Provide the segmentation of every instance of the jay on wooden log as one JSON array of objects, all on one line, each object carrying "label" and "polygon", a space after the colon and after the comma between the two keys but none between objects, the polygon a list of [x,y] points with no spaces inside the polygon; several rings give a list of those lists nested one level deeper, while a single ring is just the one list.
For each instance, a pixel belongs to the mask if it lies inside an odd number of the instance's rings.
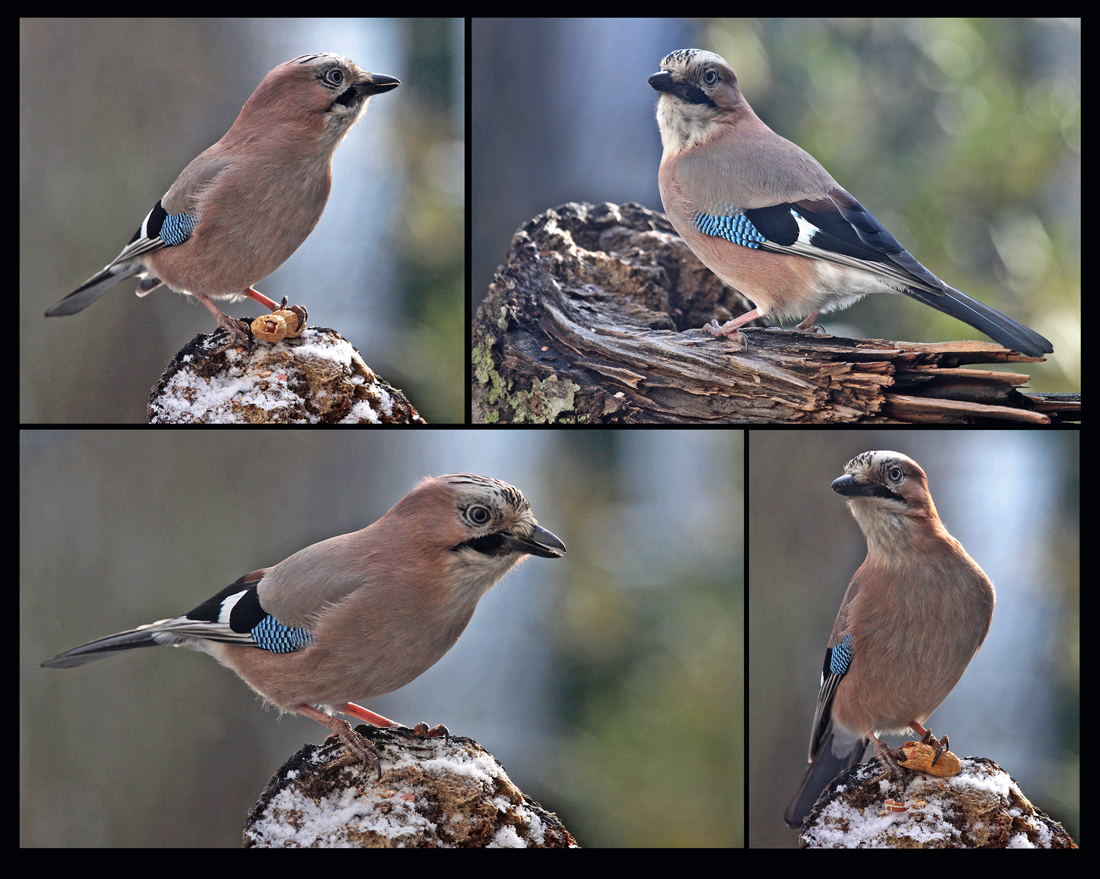
[{"label": "jay on wooden log", "polygon": [[955,686],[988,634],[995,602],[994,585],[943,524],[930,495],[925,471],[911,458],[893,451],[868,451],[853,458],[831,488],[848,498],[848,505],[867,541],[867,557],[850,581],[828,642],[810,740],[808,769],[784,816],[787,825],[799,828],[820,794],[841,771],[860,761],[868,743],[873,743],[876,757],[891,773],[900,774],[896,754],[877,737],[881,734],[914,731],[939,751],[947,749],[947,737],[937,742],[924,724]]},{"label": "jay on wooden log", "polygon": [[902,293],[965,322],[1006,347],[1037,358],[1054,350],[1047,338],[942,282],[903,248],[893,236],[808,153],[767,127],[744,99],[733,70],[721,56],[695,48],[671,52],[648,82],[660,94],[656,112],[663,148],[658,180],[663,206],[673,226],[697,257],[719,278],[748,297],[757,307],[721,326],[714,320],[704,329],[746,344],[740,328],[756,318],[803,319],[797,329],[810,330],[819,314],[845,308],[871,292]]}]

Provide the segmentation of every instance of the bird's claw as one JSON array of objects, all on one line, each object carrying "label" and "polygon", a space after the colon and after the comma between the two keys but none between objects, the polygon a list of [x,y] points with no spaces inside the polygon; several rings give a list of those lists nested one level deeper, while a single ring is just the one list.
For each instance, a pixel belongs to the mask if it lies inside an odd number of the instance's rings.
[{"label": "bird's claw", "polygon": [[236,319],[222,313],[218,318],[218,325],[229,334],[229,340],[212,353],[218,354],[232,347],[239,345],[251,350],[253,338],[249,324],[245,321]]},{"label": "bird's claw", "polygon": [[420,722],[413,727],[413,731],[417,736],[429,738],[443,737],[449,745],[450,736],[448,728],[442,724],[429,728],[426,723]]},{"label": "bird's claw", "polygon": [[921,740],[922,744],[931,744],[935,751],[935,757],[933,758],[932,765],[936,764],[940,757],[944,752],[949,751],[949,740],[947,734],[937,741],[930,729],[926,729],[924,734]]},{"label": "bird's claw", "polygon": [[298,317],[298,327],[293,331],[296,333],[300,332],[302,328],[306,325],[308,317],[308,312],[305,306],[296,305],[292,306],[288,306],[288,297],[284,296],[277,310],[283,310],[292,312]]},{"label": "bird's claw", "polygon": [[736,326],[734,320],[727,321],[725,324],[719,325],[717,319],[712,319],[709,323],[705,324],[702,329],[714,336],[719,337],[727,337],[743,346],[748,346],[748,338],[742,334]]},{"label": "bird's claw", "polygon": [[901,767],[899,764],[899,757],[904,763],[904,756],[900,754],[899,749],[890,749],[883,743],[876,740],[874,744],[875,754],[881,765],[890,773],[898,777],[902,777]]},{"label": "bird's claw", "polygon": [[346,721],[336,720],[331,728],[334,734],[345,747],[349,753],[340,763],[359,762],[367,771],[374,770],[379,782],[382,777],[379,755],[374,745],[361,734],[355,730]]}]

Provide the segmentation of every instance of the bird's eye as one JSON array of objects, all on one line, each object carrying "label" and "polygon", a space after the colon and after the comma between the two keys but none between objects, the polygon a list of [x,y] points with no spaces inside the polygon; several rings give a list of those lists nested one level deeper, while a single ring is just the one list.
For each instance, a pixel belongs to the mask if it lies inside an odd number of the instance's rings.
[{"label": "bird's eye", "polygon": [[889,480],[894,483],[901,483],[903,476],[903,472],[901,468],[897,466],[891,466],[887,473]]},{"label": "bird's eye", "polygon": [[719,81],[719,75],[712,69],[708,69],[704,75],[704,83],[708,86],[714,87]]},{"label": "bird's eye", "polygon": [[337,68],[334,68],[328,72],[327,77],[328,81],[332,84],[338,86],[343,84],[344,78],[343,71]]},{"label": "bird's eye", "polygon": [[467,511],[467,518],[474,524],[480,526],[488,524],[491,519],[491,514],[487,507],[479,505],[473,505]]}]

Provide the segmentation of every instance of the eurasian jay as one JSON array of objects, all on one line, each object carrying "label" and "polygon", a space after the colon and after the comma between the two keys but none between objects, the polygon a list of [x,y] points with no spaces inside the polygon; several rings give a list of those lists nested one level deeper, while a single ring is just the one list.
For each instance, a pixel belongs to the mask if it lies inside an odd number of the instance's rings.
[{"label": "eurasian jay", "polygon": [[[311,233],[321,217],[330,192],[332,157],[337,147],[366,108],[370,96],[397,88],[399,79],[365,71],[344,57],[324,53],[303,55],[280,65],[266,75],[223,138],[192,160],[142,222],[130,242],[111,263],[45,312],[47,317],[78,313],[128,276],[140,278],[136,293],[143,297],[162,284],[198,298],[230,335],[230,343],[249,341],[247,324],[227,316],[211,300],[250,297],[273,311],[280,307],[252,287],[284,263]],[[298,305],[294,309],[304,321],[306,311]]]},{"label": "eurasian jay", "polygon": [[867,451],[853,458],[831,488],[848,498],[848,506],[867,539],[867,557],[849,583],[827,646],[809,748],[809,768],[785,815],[786,824],[799,828],[819,795],[840,772],[860,760],[870,740],[881,763],[891,772],[900,773],[896,755],[877,736],[913,730],[939,749],[947,749],[947,737],[936,743],[923,725],[954,687],[988,634],[995,602],[994,585],[939,519],[923,470],[911,458],[893,451]]},{"label": "eurasian jay", "polygon": [[663,204],[672,225],[699,259],[722,280],[752,300],[757,307],[719,327],[717,320],[704,327],[713,334],[747,342],[739,329],[751,320],[771,314],[778,319],[804,318],[797,329],[810,330],[820,313],[846,308],[870,292],[903,293],[967,323],[1009,348],[1037,358],[1054,350],[1048,339],[944,283],[911,256],[859,202],[846,192],[810,154],[774,132],[759,119],[740,92],[736,76],[724,59],[708,51],[685,49],[668,54],[648,83],[660,93],[656,111],[663,147],[658,181]]},{"label": "eurasian jay", "polygon": [[[561,540],[538,524],[522,492],[505,482],[469,473],[423,479],[383,517],[363,530],[330,538],[300,550],[275,566],[250,572],[184,616],[162,620],[69,649],[41,665],[53,668],[74,667],[121,650],[162,644],[206,652],[239,675],[262,698],[284,712],[295,712],[326,725],[359,760],[381,772],[373,746],[336,713],[343,713],[382,727],[400,726],[352,702],[395,691],[424,673],[452,648],[470,620],[480,598],[513,567],[529,555],[557,559],[566,549]],[[423,724],[415,732],[429,734]]]}]

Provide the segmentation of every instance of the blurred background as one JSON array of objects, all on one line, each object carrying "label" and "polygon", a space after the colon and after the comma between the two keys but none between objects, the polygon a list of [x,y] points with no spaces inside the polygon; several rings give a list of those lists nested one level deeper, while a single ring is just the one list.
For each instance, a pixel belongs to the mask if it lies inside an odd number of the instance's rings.
[{"label": "blurred background", "polygon": [[[1047,363],[1028,367],[1035,389],[1069,391],[1080,388],[1081,145],[1080,136],[1081,35],[1079,20],[991,19],[691,19],[475,19],[472,28],[472,296],[474,307],[482,300],[520,225],[567,201],[638,203],[662,211],[657,179],[662,147],[654,114],[657,96],[647,81],[669,51],[692,46],[717,52],[729,61],[751,106],[769,126],[811,153],[927,267],[947,282],[1050,338],[1056,351]],[[823,322],[836,335],[932,342],[983,337],[970,327],[904,296],[872,296]]]},{"label": "blurred background", "polygon": [[[194,335],[216,329],[211,314],[196,301],[162,289],[139,301],[129,279],[78,315],[45,320],[43,311],[113,260],[186,164],[225,134],[260,81],[275,66],[299,55],[317,51],[343,54],[367,69],[400,78],[400,88],[377,97],[335,153],[332,190],[325,213],[312,234],[285,264],[256,287],[269,298],[307,305],[313,326],[334,328],[356,347],[371,368],[405,393],[428,422],[462,422],[464,414],[465,154],[465,26],[462,19],[24,19],[20,21],[20,422],[145,422],[148,393],[169,361]],[[261,307],[249,300],[221,305],[233,316],[259,316]]]},{"label": "blurred background", "polygon": [[246,572],[276,563],[309,543],[364,527],[380,517],[424,475],[475,471],[520,487],[538,519],[569,547],[564,559],[529,559],[486,595],[455,649],[411,685],[365,705],[400,722],[445,723],[453,733],[476,738],[499,759],[520,788],[560,816],[582,846],[741,845],[744,825],[743,434],[739,431],[509,432],[495,431],[356,432],[90,431],[21,431],[20,578],[20,843],[35,846],[240,846],[243,819],[273,773],[306,742],[323,742],[327,730],[312,721],[267,710],[245,684],[206,655],[169,647],[135,651],[72,669],[41,669],[40,662],[91,639],[189,611]]},{"label": "blurred background", "polygon": [[[795,847],[798,833],[785,827],[781,817],[803,774],[825,646],[849,580],[866,556],[866,543],[844,500],[829,487],[852,457],[866,450],[891,449],[911,456],[926,471],[933,500],[946,526],[993,581],[997,600],[990,633],[961,680],[927,724],[939,736],[947,734],[957,755],[990,757],[1017,780],[1026,796],[1078,839],[1080,829],[1079,436],[1077,432],[968,431],[751,431],[748,484],[750,640],[749,731],[749,845]],[[886,736],[891,747],[907,740],[905,736]]]}]

